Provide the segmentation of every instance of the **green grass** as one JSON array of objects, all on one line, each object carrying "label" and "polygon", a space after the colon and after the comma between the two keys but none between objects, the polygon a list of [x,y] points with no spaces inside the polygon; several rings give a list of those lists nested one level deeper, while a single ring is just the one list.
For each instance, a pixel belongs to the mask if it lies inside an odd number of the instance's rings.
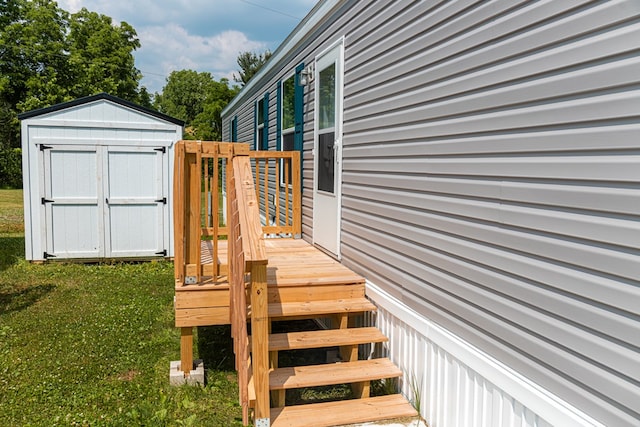
[{"label": "green grass", "polygon": [[84,264],[49,263],[40,266],[24,261],[24,234],[22,222],[22,192],[18,190],[0,190],[0,426],[92,426],[183,425],[206,426],[239,426],[241,414],[237,401],[237,385],[229,348],[229,334],[227,328],[199,328],[195,355],[205,359],[207,382],[205,387],[169,387],[168,382],[169,361],[179,359],[179,331],[173,326],[173,265],[168,262]]}]

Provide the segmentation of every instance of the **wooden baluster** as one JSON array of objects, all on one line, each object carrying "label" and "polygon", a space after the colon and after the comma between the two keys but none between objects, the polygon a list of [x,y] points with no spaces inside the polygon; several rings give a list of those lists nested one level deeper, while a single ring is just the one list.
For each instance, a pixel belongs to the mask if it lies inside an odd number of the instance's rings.
[{"label": "wooden baluster", "polygon": [[275,207],[275,224],[278,228],[280,225],[280,185],[280,166],[281,160],[277,158],[275,166],[275,174],[276,178],[275,191],[274,199]]},{"label": "wooden baluster", "polygon": [[219,269],[218,236],[220,218],[219,214],[219,151],[217,148],[213,160],[213,172],[211,190],[212,188],[212,210],[213,244],[213,274],[217,277],[220,273]]},{"label": "wooden baluster", "polygon": [[264,200],[265,222],[265,226],[270,226],[270,216],[269,205],[268,201],[269,197],[268,179],[269,175],[269,159],[265,158],[264,185]]},{"label": "wooden baluster", "polygon": [[290,178],[289,173],[291,169],[291,158],[287,156],[286,160],[289,166],[285,170],[285,210],[286,214],[285,219],[285,227],[289,227],[289,217],[290,213],[289,202],[289,196]]},{"label": "wooden baluster", "polygon": [[205,227],[209,227],[211,222],[209,206],[210,196],[209,190],[210,192],[209,171],[208,172],[209,159],[204,157],[202,164],[202,168],[204,187],[203,191],[204,193],[204,207]]},{"label": "wooden baluster", "polygon": [[301,234],[302,230],[301,225],[302,220],[301,199],[302,186],[301,179],[302,179],[301,172],[301,162],[300,153],[296,151],[291,154],[293,154],[292,161],[292,168],[291,168],[293,176],[292,183],[292,203],[293,207],[292,212],[293,234]]}]

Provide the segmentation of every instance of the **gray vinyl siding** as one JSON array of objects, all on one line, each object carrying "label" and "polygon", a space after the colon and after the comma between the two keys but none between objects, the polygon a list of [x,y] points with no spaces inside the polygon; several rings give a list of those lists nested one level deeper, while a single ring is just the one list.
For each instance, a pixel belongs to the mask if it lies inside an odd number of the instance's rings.
[{"label": "gray vinyl siding", "polygon": [[[640,424],[640,2],[636,1],[444,1],[346,2],[291,55],[285,73],[301,61],[309,63],[326,45],[345,36],[345,64],[341,260],[413,309],[610,427]],[[312,239],[313,95],[312,84],[305,89],[303,236]],[[275,101],[276,74],[229,115],[239,114],[239,140],[252,140],[253,100],[269,89]]]}]

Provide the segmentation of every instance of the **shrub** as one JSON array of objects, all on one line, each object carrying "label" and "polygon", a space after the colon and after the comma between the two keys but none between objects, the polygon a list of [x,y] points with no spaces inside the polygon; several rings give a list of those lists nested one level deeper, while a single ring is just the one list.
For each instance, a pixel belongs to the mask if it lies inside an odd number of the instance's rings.
[{"label": "shrub", "polygon": [[18,189],[22,188],[22,154],[20,148],[4,148],[0,150],[0,188],[14,188]]}]

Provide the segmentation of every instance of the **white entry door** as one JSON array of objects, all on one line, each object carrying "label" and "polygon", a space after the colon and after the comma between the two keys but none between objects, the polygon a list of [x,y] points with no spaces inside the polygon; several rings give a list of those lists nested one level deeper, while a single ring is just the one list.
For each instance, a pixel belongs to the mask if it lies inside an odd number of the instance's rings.
[{"label": "white entry door", "polygon": [[44,210],[45,248],[44,258],[96,258],[104,256],[103,239],[103,226],[101,190],[99,155],[96,146],[70,146],[58,145],[54,147],[43,145],[41,147],[44,170],[41,183],[44,193],[41,201]]},{"label": "white entry door", "polygon": [[316,101],[315,118],[314,164],[313,219],[313,238],[314,243],[340,258],[341,193],[342,119],[343,98],[342,94],[343,76],[343,46],[341,42],[316,59],[315,86]]},{"label": "white entry door", "polygon": [[107,172],[104,191],[106,207],[105,214],[105,246],[107,257],[146,257],[162,255],[165,247],[163,228],[164,206],[167,202],[163,186],[163,149],[127,147],[108,147],[104,160],[104,168]]}]

